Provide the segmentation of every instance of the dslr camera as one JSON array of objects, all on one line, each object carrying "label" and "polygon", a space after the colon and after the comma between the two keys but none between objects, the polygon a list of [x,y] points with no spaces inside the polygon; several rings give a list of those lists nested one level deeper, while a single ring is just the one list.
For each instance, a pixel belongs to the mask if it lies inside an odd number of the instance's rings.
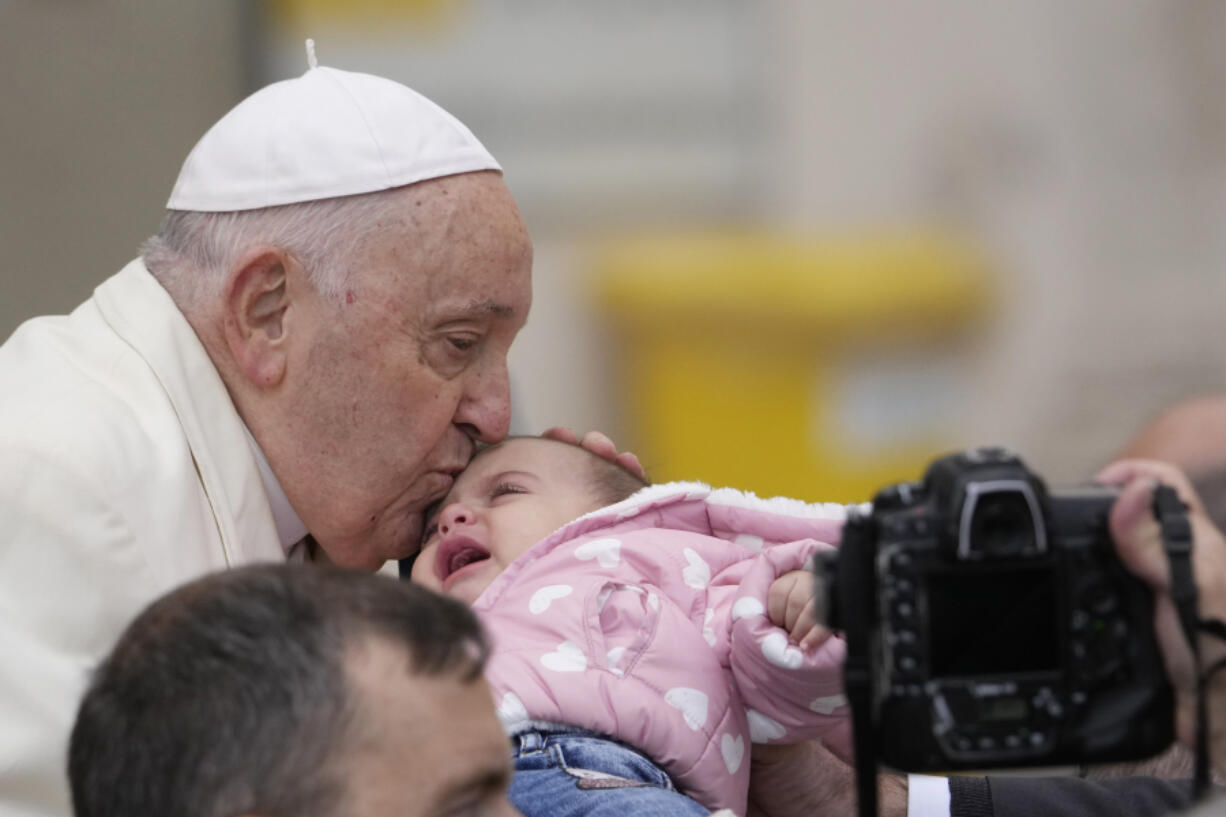
[{"label": "dslr camera", "polygon": [[846,523],[840,549],[824,554],[817,566],[819,601],[825,601],[827,623],[846,639],[845,688],[852,710],[857,768],[879,761],[900,770],[920,772],[1129,760],[1157,754],[1173,740],[1173,700],[1154,633],[1152,594],[1117,559],[1106,520],[1116,494],[1112,488],[1089,487],[1052,491],[1016,457],[1003,449],[986,448],[946,456],[931,464],[921,482],[896,484],[878,492],[868,512],[853,510]]}]

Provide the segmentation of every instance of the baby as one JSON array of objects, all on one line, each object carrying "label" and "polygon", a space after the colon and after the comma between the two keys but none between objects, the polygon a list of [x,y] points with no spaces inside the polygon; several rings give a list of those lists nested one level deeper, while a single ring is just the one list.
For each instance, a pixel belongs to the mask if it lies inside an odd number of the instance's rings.
[{"label": "baby", "polygon": [[746,812],[750,743],[821,738],[838,753],[849,755],[848,720],[841,688],[842,643],[814,624],[810,580],[803,570],[814,552],[839,535],[843,506],[816,506],[683,482],[650,486],[620,467],[571,444],[539,438],[514,438],[477,454],[428,523],[422,551],[412,567],[412,580],[470,603],[481,617],[495,647],[486,671],[516,755],[511,800],[526,815],[705,814],[720,807]]}]

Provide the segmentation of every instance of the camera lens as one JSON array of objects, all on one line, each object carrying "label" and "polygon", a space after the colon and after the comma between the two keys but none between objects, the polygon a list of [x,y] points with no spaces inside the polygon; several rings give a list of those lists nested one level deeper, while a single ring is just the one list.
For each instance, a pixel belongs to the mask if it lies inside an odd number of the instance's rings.
[{"label": "camera lens", "polygon": [[970,546],[972,550],[992,556],[1014,556],[1034,547],[1035,541],[1035,524],[1027,498],[1018,491],[1003,491],[980,496],[975,506],[971,522],[970,535]]}]

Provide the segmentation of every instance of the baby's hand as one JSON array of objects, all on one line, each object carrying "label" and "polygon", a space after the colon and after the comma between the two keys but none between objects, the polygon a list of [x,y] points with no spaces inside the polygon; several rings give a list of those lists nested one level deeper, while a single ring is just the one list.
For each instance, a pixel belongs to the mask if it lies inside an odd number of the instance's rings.
[{"label": "baby's hand", "polygon": [[816,648],[831,635],[830,631],[818,624],[816,618],[813,579],[813,575],[807,570],[795,570],[782,575],[771,584],[768,594],[768,615],[773,624],[788,631],[791,640],[806,651]]}]

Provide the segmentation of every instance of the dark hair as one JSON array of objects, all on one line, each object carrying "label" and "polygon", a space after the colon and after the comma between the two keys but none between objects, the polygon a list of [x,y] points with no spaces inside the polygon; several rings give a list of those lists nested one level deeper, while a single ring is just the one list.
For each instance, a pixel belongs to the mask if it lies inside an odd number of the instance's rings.
[{"label": "dark hair", "polygon": [[627,498],[650,484],[648,480],[628,470],[614,462],[585,450],[589,459],[589,475],[595,498],[604,505],[612,504]]},{"label": "dark hair", "polygon": [[151,604],[130,625],[96,671],[80,707],[70,740],[68,768],[75,814],[79,817],[227,817],[247,813],[320,817],[341,811],[345,793],[344,770],[337,768],[356,709],[346,686],[345,653],[373,636],[404,648],[414,674],[432,676],[452,673],[467,681],[480,676],[488,650],[476,619],[465,605],[391,578],[312,565],[250,566],[214,574],[179,588]]}]

